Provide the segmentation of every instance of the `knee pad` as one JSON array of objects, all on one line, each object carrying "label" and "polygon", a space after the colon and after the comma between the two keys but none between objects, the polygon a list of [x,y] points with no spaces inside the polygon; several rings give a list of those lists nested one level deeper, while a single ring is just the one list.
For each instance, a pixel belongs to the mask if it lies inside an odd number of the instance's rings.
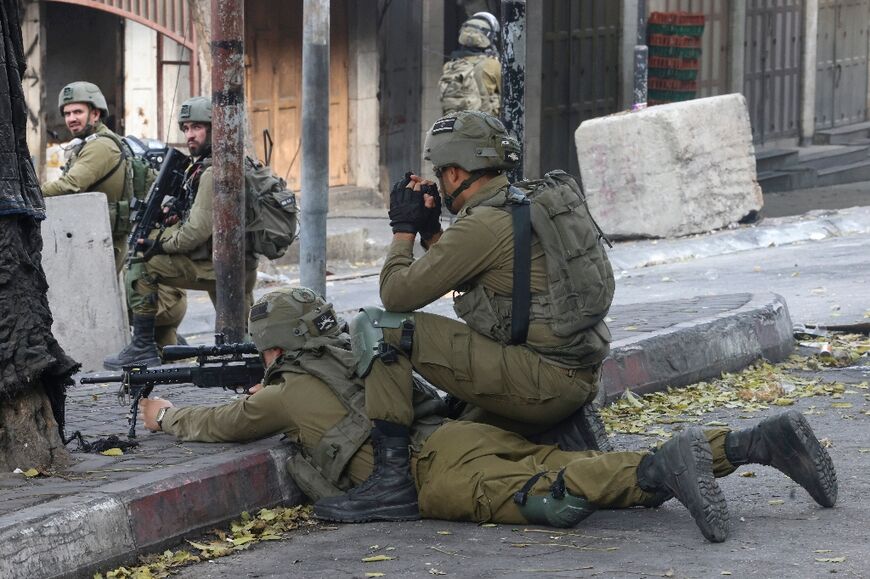
[{"label": "knee pad", "polygon": [[369,307],[363,309],[351,320],[350,329],[352,347],[357,375],[362,378],[368,375],[375,360],[380,358],[389,363],[396,360],[397,350],[393,346],[384,342],[383,328],[397,329],[403,328],[400,349],[410,356],[414,328],[413,313],[404,313],[388,312],[380,308]]}]

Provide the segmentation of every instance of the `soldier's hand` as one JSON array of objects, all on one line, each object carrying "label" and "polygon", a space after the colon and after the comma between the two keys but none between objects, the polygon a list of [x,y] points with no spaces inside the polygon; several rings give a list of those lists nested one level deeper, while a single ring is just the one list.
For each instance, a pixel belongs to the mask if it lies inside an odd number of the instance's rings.
[{"label": "soldier's hand", "polygon": [[408,172],[404,179],[396,182],[391,190],[389,211],[390,223],[393,233],[405,233],[416,234],[425,214],[423,194],[414,190],[411,178],[412,173]]},{"label": "soldier's hand", "polygon": [[143,254],[144,259],[147,260],[156,255],[165,253],[159,240],[149,239],[140,239],[137,242],[137,247]]},{"label": "soldier's hand", "polygon": [[139,401],[139,408],[145,428],[153,432],[161,431],[161,427],[156,421],[157,414],[161,408],[170,408],[174,406],[170,401],[158,398],[144,398]]},{"label": "soldier's hand", "polygon": [[258,383],[248,389],[247,392],[248,395],[252,395],[262,390],[265,387],[261,384],[263,383]]},{"label": "soldier's hand", "polygon": [[420,190],[424,198],[424,218],[419,227],[419,231],[422,241],[427,242],[436,234],[442,231],[440,219],[442,211],[442,199],[435,184],[426,182],[420,185]]}]

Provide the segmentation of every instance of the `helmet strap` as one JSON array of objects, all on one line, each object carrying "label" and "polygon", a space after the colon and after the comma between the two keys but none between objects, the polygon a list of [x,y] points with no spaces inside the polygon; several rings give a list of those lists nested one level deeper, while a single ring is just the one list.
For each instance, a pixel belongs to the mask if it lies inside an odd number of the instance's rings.
[{"label": "helmet strap", "polygon": [[445,193],[444,205],[446,206],[448,210],[452,210],[451,206],[454,200],[460,196],[464,191],[485,174],[485,171],[481,170],[477,170],[470,173],[469,177],[462,182],[452,194]]}]

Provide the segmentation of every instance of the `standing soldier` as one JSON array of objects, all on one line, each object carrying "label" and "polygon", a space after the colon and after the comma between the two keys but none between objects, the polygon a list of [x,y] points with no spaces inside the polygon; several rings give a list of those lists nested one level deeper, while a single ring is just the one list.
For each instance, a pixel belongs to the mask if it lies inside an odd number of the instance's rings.
[{"label": "standing soldier", "polygon": [[[179,126],[185,137],[193,161],[187,170],[182,195],[187,198],[180,220],[164,230],[156,230],[146,239],[137,240],[146,262],[131,265],[126,274],[128,306],[132,310],[134,333],[132,342],[118,354],[104,359],[104,368],[116,370],[125,365],[137,363],[155,365],[161,363],[155,342],[155,316],[159,308],[158,283],[173,287],[207,291],[213,302],[216,298],[216,281],[212,255],[213,211],[213,179],[211,135],[212,113],[212,100],[198,95],[187,100],[182,104],[179,115]],[[246,245],[245,268],[246,272],[245,283],[247,307],[252,303],[258,263],[256,255]]]},{"label": "standing soldier", "polygon": [[500,110],[501,76],[501,66],[498,55],[497,42],[500,28],[497,20],[490,12],[477,12],[461,26],[458,40],[461,47],[453,52],[449,61],[444,64],[439,82],[443,114],[465,110],[478,110],[498,117]]},{"label": "standing soldier", "polygon": [[[432,162],[441,187],[412,175],[392,187],[389,213],[394,236],[380,276],[380,298],[387,311],[367,307],[352,321],[351,330],[358,374],[365,379],[367,415],[374,421],[373,439],[389,446],[374,456],[390,456],[407,445],[408,429],[413,419],[411,388],[413,369],[446,392],[478,408],[474,418],[524,435],[538,435],[576,413],[582,435],[576,442],[554,438],[564,450],[608,448],[592,427],[601,422],[582,418],[595,397],[601,364],[609,352],[610,333],[604,321],[615,289],[612,270],[577,183],[563,172],[553,172],[541,181],[512,185],[504,174],[519,162],[519,145],[497,118],[480,112],[466,111],[438,119],[429,132],[424,145],[426,159]],[[379,484],[369,484],[332,510],[347,519],[364,518],[377,500],[391,501],[381,490],[403,480],[413,494],[406,464],[395,460],[379,465]],[[449,293],[454,292],[454,310],[464,323],[442,316],[416,311]],[[449,230],[440,231],[440,198],[457,218]],[[419,231],[426,253],[415,261],[413,243]]]},{"label": "standing soldier", "polygon": [[[82,80],[65,85],[58,97],[59,110],[74,140],[68,152],[69,158],[63,169],[63,176],[42,186],[43,194],[47,197],[86,192],[103,192],[107,198],[116,272],[120,272],[127,252],[127,237],[130,232],[130,204],[133,194],[133,172],[130,160],[133,154],[129,146],[102,122],[108,115],[107,101],[97,85]],[[177,343],[177,328],[186,313],[186,295],[182,290],[160,286],[161,306],[156,319],[158,342],[160,346]]]}]

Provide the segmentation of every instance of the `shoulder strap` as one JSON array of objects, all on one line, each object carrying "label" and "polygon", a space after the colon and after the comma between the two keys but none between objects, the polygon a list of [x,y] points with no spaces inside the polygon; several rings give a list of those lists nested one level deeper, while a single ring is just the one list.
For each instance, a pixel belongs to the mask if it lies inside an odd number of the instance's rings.
[{"label": "shoulder strap", "polygon": [[[126,160],[127,156],[124,146],[121,144],[120,140],[108,134],[99,134],[96,136],[108,138],[114,142],[119,147],[119,157],[118,161],[110,171],[91,185],[90,188],[96,188],[110,178],[111,178],[124,162]],[[125,191],[127,187],[127,185],[125,181]]]},{"label": "shoulder strap", "polygon": [[511,344],[522,344],[526,342],[529,326],[531,299],[531,230],[530,201],[519,189],[511,185],[509,191],[507,208],[511,211],[513,226],[514,242],[513,288],[512,297],[511,320]]}]

